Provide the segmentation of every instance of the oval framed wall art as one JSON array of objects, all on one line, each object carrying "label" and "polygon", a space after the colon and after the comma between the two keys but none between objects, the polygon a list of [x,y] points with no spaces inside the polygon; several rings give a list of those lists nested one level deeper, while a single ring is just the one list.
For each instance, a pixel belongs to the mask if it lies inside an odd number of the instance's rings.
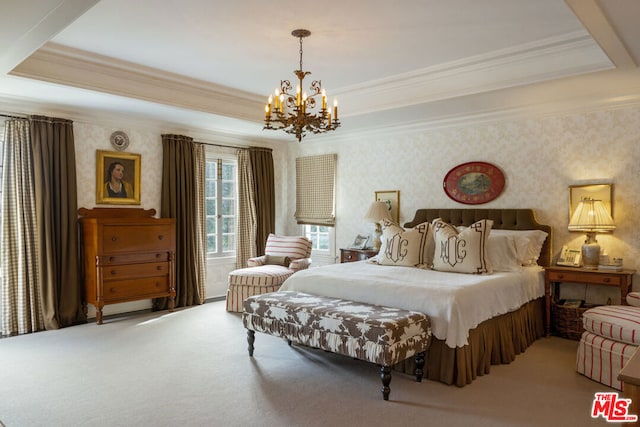
[{"label": "oval framed wall art", "polygon": [[496,166],[492,164],[484,162],[468,162],[459,165],[451,169],[446,175],[443,182],[443,188],[448,197],[455,201],[465,204],[474,205],[486,203],[495,199],[500,195],[504,188],[505,184],[505,178],[503,172]]}]

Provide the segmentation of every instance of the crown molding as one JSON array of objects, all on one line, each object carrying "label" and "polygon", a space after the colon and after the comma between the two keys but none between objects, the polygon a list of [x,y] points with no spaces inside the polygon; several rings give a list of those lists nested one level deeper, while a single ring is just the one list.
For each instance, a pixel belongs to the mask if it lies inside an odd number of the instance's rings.
[{"label": "crown molding", "polygon": [[586,32],[580,31],[568,34],[468,58],[364,83],[334,90],[335,95],[339,96],[344,117],[392,109],[523,85],[585,73],[611,69],[613,65]]},{"label": "crown molding", "polygon": [[591,75],[568,78],[563,81],[543,82],[525,87],[511,88],[489,94],[476,94],[461,98],[439,101],[429,105],[410,107],[419,109],[407,115],[405,120],[384,120],[383,113],[372,114],[364,126],[362,120],[352,131],[345,126],[342,132],[323,135],[322,142],[345,142],[356,139],[390,137],[443,129],[513,120],[540,119],[632,107],[640,107],[640,69],[630,69],[605,71]]},{"label": "crown molding", "polygon": [[29,78],[147,101],[256,122],[262,121],[263,99],[255,94],[163,71],[53,43],[48,43],[12,70],[9,74],[16,76]]},{"label": "crown molding", "polygon": [[[99,126],[147,131],[151,129],[159,134],[169,133],[189,135],[200,142],[215,142],[215,143],[252,146],[256,145],[274,147],[282,142],[282,138],[268,138],[257,136],[246,131],[241,125],[246,126],[246,122],[238,122],[241,127],[223,126],[212,124],[212,120],[194,120],[190,123],[168,120],[156,117],[149,117],[136,114],[84,108],[80,109],[72,107],[55,105],[35,100],[29,100],[22,97],[14,97],[3,95],[0,99],[0,112],[27,117],[31,115],[43,115],[53,117],[60,117],[71,120],[75,123],[80,123]],[[202,127],[203,123],[209,124],[209,127]]]}]

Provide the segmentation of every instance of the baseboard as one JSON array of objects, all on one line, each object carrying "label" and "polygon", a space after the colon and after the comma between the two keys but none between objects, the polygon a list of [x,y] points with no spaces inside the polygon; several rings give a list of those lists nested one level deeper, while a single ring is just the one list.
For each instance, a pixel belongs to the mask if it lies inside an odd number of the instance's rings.
[{"label": "baseboard", "polygon": [[[150,313],[154,311],[150,308],[148,309],[143,309],[125,312],[112,314],[103,316],[103,320],[111,320],[119,318],[132,316],[140,314]],[[223,301],[227,298],[224,296],[218,296],[216,297],[212,297],[205,299],[205,303],[209,303],[214,302]],[[95,322],[96,318],[92,317],[87,319],[87,323]]]}]

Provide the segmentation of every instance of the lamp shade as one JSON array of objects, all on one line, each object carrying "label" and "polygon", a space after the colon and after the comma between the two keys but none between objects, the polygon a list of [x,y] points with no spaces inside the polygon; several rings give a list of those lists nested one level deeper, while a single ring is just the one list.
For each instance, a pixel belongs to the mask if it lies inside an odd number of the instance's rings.
[{"label": "lamp shade", "polygon": [[580,201],[570,220],[568,228],[571,231],[596,232],[602,232],[611,231],[616,228],[614,221],[601,200],[597,200],[586,198]]},{"label": "lamp shade", "polygon": [[381,201],[374,201],[370,206],[365,216],[365,219],[370,222],[377,223],[383,219],[391,219],[391,215],[386,203]]}]

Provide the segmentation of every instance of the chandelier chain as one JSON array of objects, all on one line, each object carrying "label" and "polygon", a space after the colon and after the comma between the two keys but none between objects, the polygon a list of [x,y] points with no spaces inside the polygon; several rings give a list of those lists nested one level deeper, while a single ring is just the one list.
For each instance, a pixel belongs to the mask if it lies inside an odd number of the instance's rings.
[{"label": "chandelier chain", "polygon": [[299,37],[299,49],[300,59],[299,63],[300,67],[299,70],[302,71],[303,69],[303,46],[302,48],[303,42],[303,36]]}]

